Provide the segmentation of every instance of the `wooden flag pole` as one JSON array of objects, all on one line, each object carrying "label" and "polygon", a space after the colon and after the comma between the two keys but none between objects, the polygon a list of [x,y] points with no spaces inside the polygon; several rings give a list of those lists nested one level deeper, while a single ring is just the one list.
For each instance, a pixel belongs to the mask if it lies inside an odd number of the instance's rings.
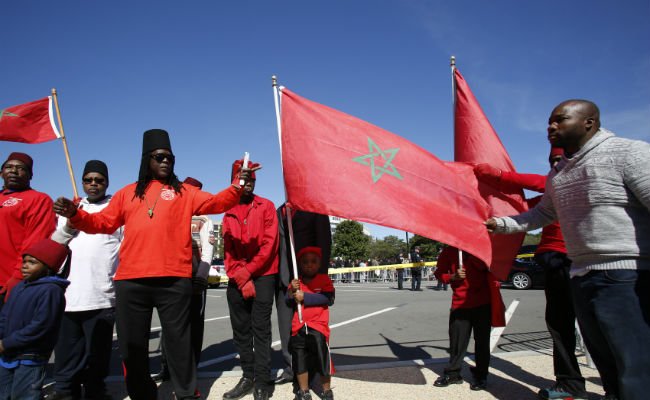
[{"label": "wooden flag pole", "polygon": [[73,171],[71,164],[69,153],[66,140],[62,123],[57,94],[56,89],[52,88],[51,92],[53,97],[57,114],[58,122],[61,134],[61,136],[68,168],[73,187],[74,197],[79,198]]},{"label": "wooden flag pole", "polygon": [[[292,262],[294,279],[298,277],[297,261],[295,251],[294,237],[292,223],[292,208],[285,203],[285,208],[290,240],[290,250]],[[277,126],[281,153],[282,155],[281,126],[281,120],[279,96],[279,90],[276,76],[275,75],[271,77],[274,96]],[[299,320],[302,324],[303,321],[302,316],[302,307],[300,303],[297,303],[297,308]],[[285,199],[287,199],[286,188],[285,184]],[[283,178],[284,180],[284,173]]]}]

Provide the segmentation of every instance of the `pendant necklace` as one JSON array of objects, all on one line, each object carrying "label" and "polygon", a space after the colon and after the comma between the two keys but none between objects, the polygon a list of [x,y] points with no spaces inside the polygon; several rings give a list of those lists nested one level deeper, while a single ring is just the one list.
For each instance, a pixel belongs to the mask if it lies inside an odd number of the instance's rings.
[{"label": "pendant necklace", "polygon": [[157,203],[157,201],[161,194],[164,187],[164,183],[162,186],[161,184],[161,188],[159,193],[155,200],[153,207],[150,207],[147,200],[146,195],[144,196],[145,202],[148,208],[148,214],[150,218],[150,220],[153,216],[153,212],[155,207]]}]

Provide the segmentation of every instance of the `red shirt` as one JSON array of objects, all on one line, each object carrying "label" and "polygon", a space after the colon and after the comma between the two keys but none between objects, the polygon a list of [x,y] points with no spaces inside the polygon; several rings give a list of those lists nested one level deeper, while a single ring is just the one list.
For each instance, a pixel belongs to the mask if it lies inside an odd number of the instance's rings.
[{"label": "red shirt", "polygon": [[463,252],[463,267],[466,272],[466,279],[457,281],[450,281],[450,276],[456,273],[458,266],[458,249],[449,245],[440,253],[437,263],[437,268],[434,273],[435,277],[442,282],[451,284],[453,292],[452,299],[452,309],[463,308],[471,308],[487,304],[491,302],[489,283],[487,275],[488,271],[487,266],[480,260],[467,252]]},{"label": "red shirt", "polygon": [[[219,193],[214,195],[185,184],[181,193],[175,193],[172,188],[155,180],[150,183],[145,192],[146,202],[134,196],[135,183],[127,186],[115,193],[107,207],[99,212],[90,214],[80,209],[70,220],[76,228],[88,233],[111,233],[124,224],[124,237],[120,249],[119,258],[120,262],[114,280],[167,276],[192,277],[191,215],[218,214],[230,208],[239,201],[239,192],[231,186]],[[149,217],[148,211],[150,206],[154,206],[152,217]]]},{"label": "red shirt", "polygon": [[[294,314],[292,324],[292,335],[296,335],[302,326],[306,324],[309,329],[315,329],[324,335],[329,343],[330,332],[329,323],[329,308],[327,304],[305,307],[303,305],[302,312],[303,322],[300,323],[297,311]],[[309,284],[305,284],[302,277],[299,278],[300,282],[300,289],[305,293],[320,293],[329,292],[334,293],[334,287],[332,282],[328,275],[324,274],[317,274]]]},{"label": "red shirt", "polygon": [[[500,181],[502,185],[506,185],[517,188],[521,188],[542,193],[545,193],[545,188],[546,176],[533,174],[521,174],[514,172],[507,172],[503,171]],[[559,223],[557,221],[552,224],[545,226],[542,230],[542,235],[536,253],[554,252],[554,251],[566,254],[566,249]],[[542,196],[538,196],[531,199],[527,200],[530,209],[539,203]]]},{"label": "red shirt", "polygon": [[238,204],[228,210],[224,216],[222,226],[224,242],[224,250],[225,258],[224,262],[227,275],[231,278],[238,269],[245,267],[255,277],[278,273],[278,219],[274,204],[267,199],[254,195],[253,201],[249,204]]},{"label": "red shirt", "polygon": [[20,270],[22,263],[22,254],[28,249],[39,241],[50,237],[56,227],[56,216],[53,211],[53,203],[48,195],[31,189],[22,191],[0,190],[0,286],[4,287],[8,279],[12,276],[22,279]]}]

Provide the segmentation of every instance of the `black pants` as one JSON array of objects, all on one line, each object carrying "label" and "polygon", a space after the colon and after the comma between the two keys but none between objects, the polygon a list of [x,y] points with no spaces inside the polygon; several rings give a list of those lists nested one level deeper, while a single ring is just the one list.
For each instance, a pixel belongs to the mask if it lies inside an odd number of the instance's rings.
[{"label": "black pants", "polygon": [[421,275],[422,273],[420,269],[420,271],[412,270],[412,274],[411,287],[412,290],[420,290],[421,282]]},{"label": "black pants", "polygon": [[575,353],[576,342],[575,327],[575,316],[570,286],[569,270],[571,262],[564,253],[556,252],[539,253],[535,257],[536,262],[545,269],[545,284],[546,306],[545,318],[548,330],[553,340],[553,353],[554,373],[557,381],[573,394],[580,397],[586,397],[585,381],[581,373]]},{"label": "black pants", "polygon": [[157,309],[162,328],[164,343],[171,379],[177,399],[195,398],[196,388],[196,366],[191,345],[190,318],[190,305],[192,294],[192,286],[189,278],[163,277],[161,278],[146,278],[115,281],[116,291],[116,324],[119,346],[125,372],[125,380],[128,393],[132,400],[153,400],[157,398],[157,386],[150,377],[149,364],[149,338],[153,308]]},{"label": "black pants", "polygon": [[233,341],[239,354],[243,377],[254,380],[256,389],[266,389],[267,382],[270,378],[271,362],[271,341],[272,337],[271,326],[271,317],[276,284],[277,274],[273,274],[254,278],[256,298],[244,299],[241,292],[233,282],[229,282],[227,290],[227,297],[231,323],[233,331]]},{"label": "black pants", "polygon": [[[204,289],[200,294],[193,293],[192,296],[190,311],[190,324],[192,348],[196,365],[198,366],[203,345],[204,327],[206,296],[206,292]],[[165,345],[161,335],[161,372],[168,369]]]},{"label": "black pants", "polygon": [[476,367],[471,367],[471,372],[474,378],[483,379],[487,378],[490,356],[490,350],[489,346],[490,338],[491,316],[491,308],[490,303],[472,308],[459,308],[451,310],[449,320],[450,358],[448,366],[444,370],[445,375],[455,377],[460,376],[461,366],[466,353],[472,331],[474,332],[475,350],[475,361]]},{"label": "black pants", "polygon": [[291,336],[291,328],[294,311],[294,309],[286,304],[285,297],[287,288],[282,285],[278,278],[278,281],[275,293],[276,309],[278,321],[278,327],[281,343],[281,350],[284,363],[284,370],[283,377],[293,379],[292,362],[292,357],[289,348],[289,343]]},{"label": "black pants", "polygon": [[55,390],[69,392],[75,397],[81,397],[81,390],[82,384],[87,398],[101,395],[105,393],[105,386],[104,379],[108,376],[112,345],[113,329],[115,321],[115,308],[110,308],[72,312],[65,312],[62,318],[59,337],[54,350],[55,355],[54,370]]},{"label": "black pants", "polygon": [[399,290],[403,289],[404,270],[401,268],[400,268],[396,270],[398,271],[397,272],[398,288]]}]

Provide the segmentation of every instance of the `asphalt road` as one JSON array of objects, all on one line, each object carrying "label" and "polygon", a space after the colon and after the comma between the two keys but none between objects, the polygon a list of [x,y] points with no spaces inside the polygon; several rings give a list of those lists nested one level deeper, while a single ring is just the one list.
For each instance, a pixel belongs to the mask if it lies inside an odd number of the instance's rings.
[{"label": "asphalt road", "polygon": [[[424,281],[420,292],[397,290],[395,283],[356,283],[336,284],[336,303],[330,310],[330,325],[332,329],[330,347],[335,367],[360,367],[364,364],[447,357],[448,335],[448,317],[452,291],[435,291],[433,282]],[[504,287],[501,292],[507,308],[516,299],[520,300],[511,319],[496,345],[494,352],[507,352],[551,348],[552,344],[544,323],[544,308],[545,302],[543,290],[534,289],[522,291]],[[199,370],[199,376],[220,376],[231,371],[239,371],[239,364],[233,342],[225,294],[226,290],[222,288],[208,290],[204,343]],[[150,345],[151,372],[159,371],[160,360],[159,343],[160,325],[154,312]],[[273,358],[272,370],[283,368],[280,349],[275,313],[272,318],[273,326]],[[121,376],[122,372],[117,344],[115,340],[111,363],[111,376]],[[470,343],[470,353],[474,346]],[[410,287],[410,281],[405,286]]]}]

